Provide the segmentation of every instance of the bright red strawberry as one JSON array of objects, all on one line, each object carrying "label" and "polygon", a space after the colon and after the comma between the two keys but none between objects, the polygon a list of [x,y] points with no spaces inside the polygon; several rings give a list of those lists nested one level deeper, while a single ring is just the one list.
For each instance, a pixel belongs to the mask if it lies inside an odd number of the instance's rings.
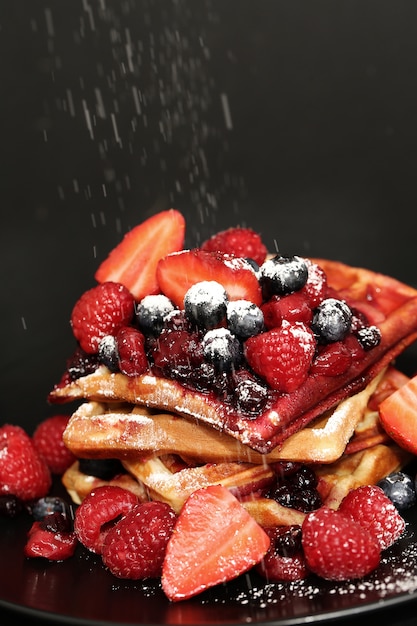
[{"label": "bright red strawberry", "polygon": [[295,391],[307,378],[316,347],[314,335],[308,326],[301,322],[291,323],[284,320],[281,326],[250,338],[245,343],[244,349],[246,358],[249,364],[256,373],[267,381],[270,387],[284,393]]},{"label": "bright red strawberry", "polygon": [[210,252],[221,252],[239,257],[252,258],[259,266],[265,261],[267,254],[267,249],[262,240],[260,235],[250,228],[238,227],[233,227],[217,233],[207,240],[201,245],[201,249]]},{"label": "bright red strawberry", "polygon": [[105,537],[113,525],[129,512],[139,501],[136,495],[129,491],[120,487],[114,486],[102,486],[95,489],[88,494],[77,509],[75,514],[74,527],[78,540],[89,550],[96,553],[101,554]]},{"label": "bright red strawberry", "polygon": [[414,454],[417,454],[417,375],[410,379],[380,403],[379,410],[380,422],[385,430],[391,438],[403,448]]},{"label": "bright red strawberry", "polygon": [[301,526],[282,526],[264,529],[272,541],[265,557],[255,566],[255,570],[270,581],[294,581],[304,579],[309,573],[306,564],[301,542]]},{"label": "bright red strawberry", "polygon": [[371,397],[368,403],[368,407],[372,410],[379,411],[379,407],[382,402],[386,398],[409,381],[409,377],[405,374],[392,366],[389,366],[385,373],[383,378],[378,385],[377,388]]},{"label": "bright red strawberry", "polygon": [[73,309],[71,317],[71,323],[74,335],[83,350],[90,354],[97,353],[100,341],[106,335],[116,335],[118,329],[130,323],[134,314],[134,299],[131,293],[122,284],[113,282],[105,282],[85,292],[76,303]]},{"label": "bright red strawberry", "polygon": [[299,321],[308,324],[311,322],[313,315],[308,299],[304,293],[299,291],[281,297],[275,295],[261,307],[264,317],[264,324],[267,329],[275,328],[281,325],[282,320],[294,322]]},{"label": "bright red strawberry", "polygon": [[189,288],[196,283],[204,281],[216,281],[224,287],[230,300],[236,300],[243,299],[248,300],[259,306],[262,301],[261,289],[252,267],[247,260],[222,253],[206,252],[199,249],[192,249],[168,255],[159,262],[157,268],[157,278],[161,291],[180,308],[184,308],[184,297]]},{"label": "bright red strawberry", "polygon": [[24,548],[24,556],[33,558],[40,557],[53,561],[61,561],[67,559],[73,555],[77,546],[78,542],[75,532],[60,529],[56,524],[53,515],[48,517],[52,520],[47,519],[40,521],[35,521],[29,531],[27,541]]},{"label": "bright red strawberry", "polygon": [[0,495],[14,495],[24,501],[40,498],[47,494],[51,486],[51,473],[44,458],[38,453],[30,436],[19,426],[5,424],[0,429]]},{"label": "bright red strawberry", "polygon": [[145,337],[140,331],[132,327],[124,326],[118,332],[116,337],[120,371],[129,376],[137,376],[142,374],[149,369],[145,348]]},{"label": "bright red strawberry", "polygon": [[171,507],[167,503],[152,501],[138,504],[121,520],[111,529],[105,538],[102,553],[103,562],[116,577],[131,579],[158,578],[162,575],[162,566],[168,541],[171,536],[177,516]]},{"label": "bright red strawberry", "polygon": [[340,512],[324,506],[307,515],[302,525],[302,544],[306,560],[307,566],[312,572],[325,579],[332,580],[347,580],[361,578],[376,569],[380,562],[380,548],[378,543],[371,534],[358,523]]},{"label": "bright red strawberry", "polygon": [[176,601],[189,598],[207,589],[223,582],[230,581],[251,568],[263,558],[270,544],[270,538],[226,487],[215,485],[199,489],[192,493],[183,506],[167,546],[162,574],[162,587],[169,600]]},{"label": "bright red strawberry", "polygon": [[385,494],[381,488],[375,485],[366,485],[357,488],[349,492],[342,501],[339,507],[339,511],[357,522],[371,534],[379,545],[381,550],[386,549],[398,539],[404,530],[405,526],[405,522],[395,506],[392,502]]},{"label": "bright red strawberry", "polygon": [[32,439],[37,450],[45,459],[51,472],[61,476],[76,459],[75,455],[66,447],[63,441],[63,433],[68,423],[70,416],[60,414],[44,419],[37,427],[33,434]]},{"label": "bright red strawberry", "polygon": [[176,210],[172,209],[157,213],[129,231],[118,245],[111,251],[109,255],[101,264],[95,274],[96,280],[101,283],[109,281],[119,282],[126,286],[138,301],[147,295],[159,293],[159,287],[156,278],[156,267],[159,260],[169,254],[180,250],[184,247],[185,227],[185,220],[182,214]]}]

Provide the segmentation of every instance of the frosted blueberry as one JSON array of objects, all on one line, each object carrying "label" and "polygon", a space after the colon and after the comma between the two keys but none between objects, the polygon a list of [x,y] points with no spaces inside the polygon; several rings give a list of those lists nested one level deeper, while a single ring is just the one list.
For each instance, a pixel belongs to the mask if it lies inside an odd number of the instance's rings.
[{"label": "frosted blueberry", "polygon": [[286,256],[276,255],[276,256],[264,262],[260,267],[259,273],[260,273],[259,281],[263,291],[264,296],[267,300],[273,295],[282,295],[294,292],[299,290],[306,284],[308,277],[308,267],[306,261],[302,258],[298,256]]},{"label": "frosted blueberry", "polygon": [[240,363],[242,356],[242,348],[239,339],[227,329],[223,328],[208,330],[202,339],[202,344],[204,356],[209,362],[213,364],[217,371],[231,371],[233,367]]},{"label": "frosted blueberry", "polygon": [[164,318],[175,310],[175,306],[169,298],[161,294],[145,296],[136,306],[136,321],[140,330],[146,335],[158,335],[161,331],[164,325]]},{"label": "frosted blueberry", "polygon": [[219,325],[225,318],[228,299],[226,291],[222,285],[215,281],[201,281],[191,286],[186,293],[184,297],[184,309],[187,317],[201,328],[212,329]]},{"label": "frosted blueberry", "polygon": [[118,351],[116,338],[112,335],[105,335],[101,340],[99,344],[98,351],[98,358],[101,363],[108,367],[111,372],[116,372],[119,368],[118,355]]},{"label": "frosted blueberry", "polygon": [[242,339],[246,339],[250,337],[258,334],[263,330],[264,322],[264,318],[262,310],[255,304],[247,300],[237,300],[228,302],[227,307],[227,322],[229,330]]},{"label": "frosted blueberry", "polygon": [[333,342],[343,340],[350,330],[352,321],[352,311],[345,301],[334,298],[327,298],[315,309],[311,326],[314,333],[322,340],[326,342]]}]

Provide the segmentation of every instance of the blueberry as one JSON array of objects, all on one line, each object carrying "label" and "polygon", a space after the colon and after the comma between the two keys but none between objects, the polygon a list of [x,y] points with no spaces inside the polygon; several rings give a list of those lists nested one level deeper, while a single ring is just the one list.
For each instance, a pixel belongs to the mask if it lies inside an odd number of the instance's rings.
[{"label": "blueberry", "polygon": [[105,335],[101,340],[99,344],[98,351],[98,355],[99,361],[103,364],[108,367],[111,372],[117,372],[119,369],[117,341],[115,337],[111,335]]},{"label": "blueberry", "polygon": [[207,331],[202,340],[204,355],[207,360],[214,365],[215,369],[223,372],[230,371],[241,362],[242,354],[242,349],[241,344],[237,337],[231,333],[228,329],[222,328]]},{"label": "blueberry", "polygon": [[227,303],[227,322],[229,330],[234,334],[238,336],[242,339],[246,339],[250,337],[258,334],[263,330],[264,322],[264,318],[262,310],[252,302],[245,300],[236,300]]},{"label": "blueberry", "polygon": [[187,317],[201,328],[208,329],[212,329],[219,325],[225,318],[228,299],[227,294],[223,286],[219,283],[215,281],[201,281],[191,286],[186,293],[184,299],[184,308]]},{"label": "blueberry", "polygon": [[146,335],[157,336],[161,331],[164,326],[165,317],[170,314],[175,310],[175,306],[169,298],[162,294],[145,296],[139,303],[136,308],[136,321],[140,330]]},{"label": "blueberry", "polygon": [[65,500],[59,497],[47,496],[37,500],[33,505],[31,511],[32,515],[36,521],[41,521],[53,514],[60,514],[64,519],[72,520],[73,516],[71,507]]},{"label": "blueberry", "polygon": [[105,480],[109,480],[119,473],[123,472],[123,467],[121,463],[118,459],[79,459],[79,471],[87,475],[93,476]]},{"label": "blueberry", "polygon": [[415,505],[417,501],[415,481],[411,477],[411,476],[403,472],[394,472],[379,481],[378,486],[382,488],[387,497],[391,500],[398,510],[405,510]]},{"label": "blueberry", "polygon": [[311,326],[314,333],[322,340],[326,342],[333,342],[343,340],[350,330],[352,321],[352,312],[349,306],[344,301],[333,298],[327,298],[315,309]]},{"label": "blueberry", "polygon": [[308,267],[306,261],[302,258],[298,256],[286,256],[276,255],[276,256],[264,262],[261,266],[259,272],[259,281],[263,291],[264,298],[269,300],[272,295],[284,295],[299,290],[306,284],[308,277]]}]

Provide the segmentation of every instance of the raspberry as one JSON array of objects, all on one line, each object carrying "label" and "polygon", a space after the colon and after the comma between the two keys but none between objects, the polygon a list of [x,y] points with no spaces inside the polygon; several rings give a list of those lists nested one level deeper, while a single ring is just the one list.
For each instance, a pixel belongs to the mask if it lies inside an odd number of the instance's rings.
[{"label": "raspberry", "polygon": [[119,360],[119,367],[121,372],[129,376],[137,376],[143,374],[149,367],[145,350],[145,337],[140,331],[132,327],[124,326],[118,331],[116,336],[117,348]]},{"label": "raspberry", "polygon": [[74,527],[78,540],[89,550],[101,555],[104,540],[111,527],[130,511],[139,501],[136,495],[129,491],[120,487],[114,486],[101,486],[90,492],[84,499],[76,511],[74,523]]},{"label": "raspberry", "polygon": [[316,347],[316,342],[312,332],[303,322],[290,323],[284,320],[281,326],[248,339],[245,344],[245,355],[249,364],[256,373],[267,381],[272,388],[285,393],[294,391],[306,380]]},{"label": "raspberry", "polygon": [[83,350],[91,355],[97,353],[100,340],[106,335],[115,335],[120,327],[127,325],[132,321],[134,313],[134,298],[127,288],[116,282],[105,282],[85,292],[76,303],[73,309],[71,317],[71,323],[74,335]]},{"label": "raspberry", "polygon": [[279,327],[284,319],[288,321],[310,323],[312,319],[312,310],[306,295],[299,291],[282,297],[278,296],[272,296],[270,300],[261,307],[264,317],[264,321],[266,329],[271,329],[275,327]]},{"label": "raspberry", "polygon": [[271,581],[292,581],[304,579],[308,574],[308,569],[306,565],[301,543],[301,526],[282,526],[264,529],[271,541],[269,548],[264,558],[256,566],[256,571]]},{"label": "raspberry", "polygon": [[405,527],[405,522],[392,501],[388,498],[380,487],[375,485],[366,485],[357,488],[351,491],[345,496],[340,505],[339,510],[343,514],[357,522],[371,534],[379,545],[381,550],[386,549],[396,541],[402,533]]},{"label": "raspberry", "polygon": [[20,426],[6,424],[0,428],[0,495],[13,495],[24,501],[40,498],[47,494],[51,486],[51,475],[45,459],[38,453],[31,438]]},{"label": "raspberry", "polygon": [[307,566],[312,572],[323,578],[330,580],[345,580],[361,578],[377,568],[380,562],[380,547],[374,537],[358,523],[339,511],[324,506],[319,509],[308,514],[302,525],[302,544]]},{"label": "raspberry", "polygon": [[172,533],[176,519],[176,515],[172,508],[166,503],[154,501],[138,504],[120,521],[110,530],[104,541],[102,556],[104,563],[114,575],[120,578],[139,579],[160,577],[162,573],[162,566],[168,541]]},{"label": "raspberry", "polygon": [[301,293],[307,297],[311,308],[316,308],[327,295],[328,289],[327,280],[327,276],[324,270],[318,265],[306,259],[308,270],[308,276],[306,284],[300,289]]},{"label": "raspberry", "polygon": [[217,233],[203,243],[200,247],[203,250],[209,252],[221,252],[239,257],[249,258],[254,260],[259,266],[263,263],[267,254],[267,248],[263,243],[260,235],[249,228],[235,227]]},{"label": "raspberry", "polygon": [[34,432],[32,439],[37,450],[45,459],[51,472],[61,476],[76,459],[75,455],[66,447],[63,441],[63,433],[69,420],[69,416],[65,415],[56,415],[46,419],[39,424]]}]

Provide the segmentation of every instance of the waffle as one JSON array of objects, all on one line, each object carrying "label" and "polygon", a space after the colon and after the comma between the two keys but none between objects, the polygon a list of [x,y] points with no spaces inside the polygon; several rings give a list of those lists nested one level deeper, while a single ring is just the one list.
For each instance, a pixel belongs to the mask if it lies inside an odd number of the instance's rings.
[{"label": "waffle", "polygon": [[[383,377],[381,372],[364,390],[344,400],[334,409],[294,434],[269,453],[262,455],[234,438],[203,423],[171,414],[153,411],[145,407],[130,404],[89,402],[81,405],[72,416],[64,434],[64,443],[77,457],[126,458],[149,454],[177,454],[183,458],[195,463],[246,462],[258,464],[287,460],[305,463],[332,463],[341,456],[359,423],[372,412],[367,409],[368,401]],[[102,385],[106,388],[105,379],[114,375],[104,372]]]}]

